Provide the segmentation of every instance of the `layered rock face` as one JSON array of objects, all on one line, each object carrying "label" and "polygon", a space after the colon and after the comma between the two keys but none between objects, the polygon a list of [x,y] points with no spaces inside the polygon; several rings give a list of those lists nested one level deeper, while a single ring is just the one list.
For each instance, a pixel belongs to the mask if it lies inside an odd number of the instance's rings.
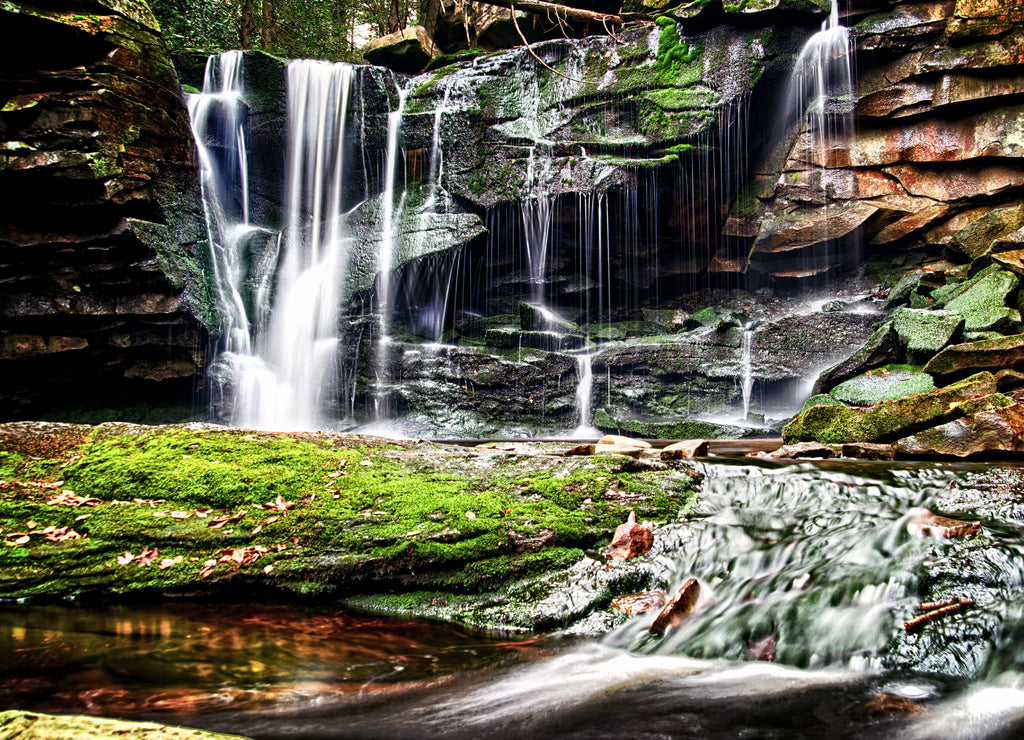
[{"label": "layered rock face", "polygon": [[0,418],[22,418],[44,414],[49,407],[122,408],[130,404],[190,404],[204,365],[206,326],[216,322],[203,273],[205,228],[187,111],[157,25],[146,4],[129,0],[99,2],[69,0],[42,4],[5,3],[0,10],[0,116],[0,260],[4,265],[0,290]]}]

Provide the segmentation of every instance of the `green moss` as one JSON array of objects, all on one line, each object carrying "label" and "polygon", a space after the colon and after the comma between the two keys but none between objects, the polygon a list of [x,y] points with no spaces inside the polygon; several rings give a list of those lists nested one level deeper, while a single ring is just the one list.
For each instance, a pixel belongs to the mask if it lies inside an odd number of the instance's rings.
[{"label": "green moss", "polygon": [[[8,438],[0,448],[0,470],[9,484],[0,489],[0,529],[5,533],[28,531],[30,519],[39,526],[72,527],[84,537],[54,544],[37,535],[23,545],[8,537],[0,549],[0,597],[67,596],[91,590],[112,594],[152,590],[211,588],[241,579],[304,596],[324,598],[344,588],[350,592],[431,587],[470,593],[492,588],[502,580],[581,557],[581,550],[603,544],[632,508],[641,517],[663,522],[676,517],[690,506],[698,479],[687,467],[637,471],[621,460],[495,454],[493,463],[482,466],[459,448],[393,444],[358,437],[272,434],[235,430],[199,430],[188,428],[143,428],[108,425],[86,439],[47,455],[27,454]],[[118,555],[158,549],[160,558],[182,558],[166,569],[116,564]],[[102,501],[95,507],[50,506],[45,502],[61,489]],[[220,562],[226,549],[255,546],[267,548],[257,561],[243,565]],[[240,515],[219,528],[208,526],[217,514]],[[212,576],[199,578],[205,561],[218,561]],[[205,518],[195,512],[213,509]]]},{"label": "green moss", "polygon": [[679,78],[686,68],[699,58],[703,50],[703,45],[691,47],[685,40],[680,38],[675,21],[671,17],[663,16],[658,18],[656,22],[662,29],[659,38],[659,44],[654,66],[654,80],[656,84],[663,86],[679,85]]}]

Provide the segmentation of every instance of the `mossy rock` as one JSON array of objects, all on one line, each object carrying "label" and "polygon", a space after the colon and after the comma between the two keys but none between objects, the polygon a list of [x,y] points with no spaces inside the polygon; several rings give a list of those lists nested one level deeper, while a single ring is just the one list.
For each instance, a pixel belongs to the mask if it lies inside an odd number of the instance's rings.
[{"label": "mossy rock", "polygon": [[983,370],[996,371],[1004,369],[1024,367],[1024,333],[1010,336],[1002,336],[949,346],[930,360],[925,367],[924,371],[937,377],[950,378],[969,373]]},{"label": "mossy rock", "polygon": [[[219,595],[263,593],[281,598],[328,599],[344,594],[402,593],[430,589],[465,595],[499,592],[513,581],[532,578],[581,560],[586,549],[603,547],[632,509],[638,517],[662,523],[675,519],[692,504],[700,476],[683,463],[636,469],[634,460],[563,457],[566,445],[537,445],[529,449],[464,448],[348,435],[266,433],[206,426],[150,427],[116,424],[95,427],[24,423],[0,425],[0,476],[8,482],[0,492],[0,528],[4,533],[68,527],[80,536],[54,543],[38,532],[24,540],[7,538],[0,548],[0,598],[147,597],[179,593]],[[143,551],[158,551],[152,564],[139,563]],[[63,495],[71,505],[47,505],[55,495]],[[240,562],[227,556],[241,551],[253,557]],[[533,627],[526,616],[516,627]]]},{"label": "mossy rock", "polygon": [[749,428],[733,425],[719,424],[697,420],[656,420],[628,419],[613,417],[606,409],[598,409],[594,414],[593,425],[602,431],[649,439],[733,439],[748,436],[751,432]]},{"label": "mossy rock", "polygon": [[898,308],[891,315],[894,328],[901,342],[906,348],[908,359],[911,363],[924,363],[940,350],[958,338],[962,333],[965,321],[962,315],[952,310],[933,310],[909,308]]},{"label": "mossy rock", "polygon": [[782,429],[783,437],[787,444],[802,441],[816,441],[826,444],[843,444],[849,442],[885,442],[901,438],[927,427],[946,422],[963,415],[956,405],[972,396],[996,393],[996,379],[990,372],[982,372],[954,384],[930,393],[918,394],[868,407],[851,408],[843,405],[816,405],[800,415]]},{"label": "mossy rock", "polygon": [[860,375],[843,382],[832,389],[830,394],[833,399],[852,406],[868,406],[912,395],[931,392],[936,389],[932,377],[917,366],[906,366],[890,365]]},{"label": "mossy rock", "polygon": [[55,715],[15,710],[0,712],[0,737],[27,740],[105,740],[111,738],[123,738],[127,740],[245,740],[240,736],[211,732],[195,729],[165,725],[149,722],[138,722],[115,719],[74,715]]},{"label": "mossy rock", "polygon": [[997,330],[1020,327],[1021,316],[1018,310],[1006,307],[1007,298],[1018,286],[1018,278],[1011,271],[999,270],[975,282],[967,289],[945,304],[945,309],[961,314],[965,320],[964,331],[976,331]]}]

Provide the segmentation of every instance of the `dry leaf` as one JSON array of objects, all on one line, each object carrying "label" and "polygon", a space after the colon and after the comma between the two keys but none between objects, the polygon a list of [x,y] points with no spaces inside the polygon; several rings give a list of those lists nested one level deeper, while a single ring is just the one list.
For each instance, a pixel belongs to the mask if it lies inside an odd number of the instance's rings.
[{"label": "dry leaf", "polygon": [[262,525],[257,525],[253,530],[251,534],[254,536],[259,533],[262,529]]},{"label": "dry leaf", "polygon": [[166,558],[162,559],[158,566],[159,569],[167,569],[175,565],[183,560],[183,556],[179,555],[174,558]]},{"label": "dry leaf", "polygon": [[125,565],[129,563],[134,559],[134,555],[130,552],[126,552],[117,558],[117,565]]},{"label": "dry leaf", "polygon": [[35,529],[38,525],[34,520],[30,520],[26,523],[26,527],[31,530],[31,529]]},{"label": "dry leaf", "polygon": [[464,517],[470,520],[474,520],[476,518],[476,514],[473,512],[466,512]]},{"label": "dry leaf", "polygon": [[170,512],[170,517],[174,519],[187,519],[192,515],[188,512],[178,511]]},{"label": "dry leaf", "polygon": [[148,567],[151,563],[155,561],[159,554],[157,549],[144,549],[136,559],[139,567]]},{"label": "dry leaf", "polygon": [[245,515],[246,511],[241,509],[239,512],[233,515],[222,515],[213,517],[208,525],[211,528],[222,528],[225,524],[238,521]]},{"label": "dry leaf", "polygon": [[30,537],[27,535],[23,535],[14,540],[15,545],[22,545],[26,544],[30,541]]}]

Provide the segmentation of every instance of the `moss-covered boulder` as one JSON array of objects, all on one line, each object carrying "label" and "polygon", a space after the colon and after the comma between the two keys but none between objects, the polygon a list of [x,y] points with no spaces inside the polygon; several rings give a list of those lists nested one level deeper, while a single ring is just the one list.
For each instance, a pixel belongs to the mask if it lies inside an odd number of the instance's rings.
[{"label": "moss-covered boulder", "polygon": [[984,276],[955,287],[957,289],[949,299],[944,301],[944,308],[962,315],[965,320],[964,331],[1004,330],[1020,327],[1021,317],[1019,311],[1006,305],[1008,296],[1018,287],[1019,281],[1017,276],[1006,270],[986,271]]},{"label": "moss-covered boulder", "polygon": [[1017,368],[1024,368],[1024,334],[1009,335],[949,346],[933,357],[924,367],[925,372],[942,379],[949,379],[984,370],[995,372],[1006,369]]},{"label": "moss-covered boulder", "polygon": [[955,234],[949,244],[972,260],[988,255],[992,251],[996,241],[1020,228],[1024,223],[1024,203],[1017,203],[988,211]]},{"label": "moss-covered boulder", "polygon": [[896,309],[891,315],[893,326],[901,343],[905,347],[908,361],[912,363],[921,363],[925,362],[947,345],[959,337],[965,325],[965,319],[961,314],[951,310],[934,310],[905,308]]},{"label": "moss-covered boulder", "polygon": [[990,373],[984,371],[952,385],[932,392],[910,396],[868,407],[851,408],[843,405],[817,405],[800,414],[781,431],[786,444],[803,441],[816,441],[826,444],[842,444],[848,442],[885,442],[904,437],[919,430],[962,416],[963,412],[957,404],[976,396],[996,393],[996,378]]},{"label": "moss-covered boulder", "polygon": [[829,395],[834,401],[853,406],[869,406],[907,396],[930,392],[936,389],[932,377],[919,367],[890,365],[870,371],[850,379],[834,387]]},{"label": "moss-covered boulder", "polygon": [[423,26],[414,25],[371,41],[363,51],[363,55],[370,64],[382,66],[404,74],[417,73],[421,71],[435,58],[441,55],[441,51]]},{"label": "moss-covered boulder", "polygon": [[[505,587],[580,562],[586,550],[606,546],[612,532],[633,510],[639,518],[666,523],[688,510],[700,476],[683,462],[646,461],[620,457],[564,457],[569,445],[494,445],[470,448],[325,434],[274,434],[197,425],[182,427],[86,426],[25,423],[0,426],[0,530],[0,598],[151,598],[182,593],[326,599],[431,590],[463,602],[476,598],[497,604]],[[531,628],[544,619],[532,603],[511,605],[505,597],[506,627]],[[498,605],[490,614],[491,625],[503,624]]]},{"label": "moss-covered boulder", "polygon": [[887,321],[878,327],[865,344],[846,359],[823,371],[815,382],[813,389],[814,394],[825,393],[840,383],[872,369],[891,363],[899,362],[901,358],[899,338],[892,321]]}]

